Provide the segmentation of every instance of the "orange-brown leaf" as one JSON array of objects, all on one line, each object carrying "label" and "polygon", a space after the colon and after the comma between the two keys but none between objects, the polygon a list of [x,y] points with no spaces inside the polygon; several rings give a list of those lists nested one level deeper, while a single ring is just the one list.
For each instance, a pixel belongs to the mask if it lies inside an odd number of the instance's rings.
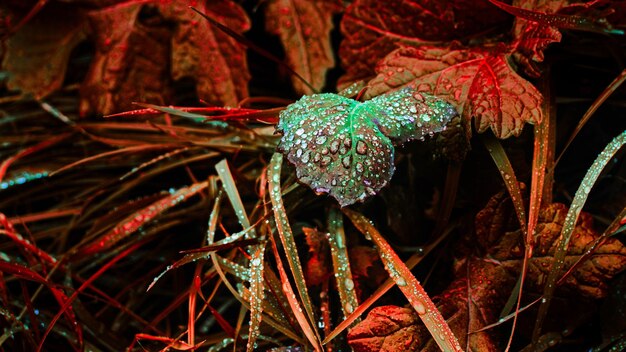
[{"label": "orange-brown leaf", "polygon": [[[330,40],[330,33],[333,27],[332,17],[343,9],[339,1],[331,0],[272,0],[268,2],[265,13],[267,31],[279,36],[286,53],[287,64],[297,72],[315,88],[320,91],[324,86],[327,71],[335,65],[334,57]],[[301,94],[312,94],[312,90],[296,77],[292,77],[292,82],[297,92]]]}]

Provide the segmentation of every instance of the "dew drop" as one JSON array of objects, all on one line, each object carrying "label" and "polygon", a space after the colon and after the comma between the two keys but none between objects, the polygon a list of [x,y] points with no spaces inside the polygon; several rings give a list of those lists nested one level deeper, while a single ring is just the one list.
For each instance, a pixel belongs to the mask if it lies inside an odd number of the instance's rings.
[{"label": "dew drop", "polygon": [[339,148],[339,141],[335,139],[335,140],[332,141],[330,145],[330,151],[332,154],[336,154],[338,152]]},{"label": "dew drop", "polygon": [[296,135],[300,136],[306,131],[302,128],[300,128],[295,131]]},{"label": "dew drop", "polygon": [[398,277],[396,281],[396,284],[399,286],[406,286],[406,282],[403,277]]},{"label": "dew drop", "polygon": [[362,173],[364,170],[363,164],[361,163],[357,163],[356,166],[356,170],[358,173]]},{"label": "dew drop", "polygon": [[426,308],[421,302],[417,302],[414,304],[414,308],[419,315],[422,315],[426,314]]},{"label": "dew drop", "polygon": [[254,258],[251,262],[252,266],[259,266],[261,263],[261,259],[257,257],[258,258]]},{"label": "dew drop", "polygon": [[345,308],[344,306],[346,312],[349,314],[353,312],[354,309],[352,305],[348,302],[347,304],[346,302]]},{"label": "dew drop", "polygon": [[357,142],[356,149],[357,153],[363,155],[365,155],[367,151],[367,145],[364,141],[360,140]]},{"label": "dew drop", "polygon": [[342,164],[345,168],[349,168],[351,164],[351,156],[349,155],[342,159]]},{"label": "dew drop", "polygon": [[345,288],[348,290],[350,290],[354,289],[354,282],[350,278],[346,278],[344,281]]},{"label": "dew drop", "polygon": [[325,143],[327,139],[326,136],[322,135],[320,136],[318,136],[315,141],[318,145],[324,144]]}]

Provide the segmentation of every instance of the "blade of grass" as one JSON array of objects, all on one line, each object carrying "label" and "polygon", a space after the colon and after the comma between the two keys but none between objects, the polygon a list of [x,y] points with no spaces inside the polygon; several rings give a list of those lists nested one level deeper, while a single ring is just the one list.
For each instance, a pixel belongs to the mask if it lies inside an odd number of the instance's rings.
[{"label": "blade of grass", "polygon": [[184,201],[208,187],[208,182],[204,181],[181,189],[175,193],[153,203],[149,206],[142,209],[128,216],[107,233],[89,244],[77,249],[76,254],[81,257],[87,257],[100,252],[104,251],[135,232],[142,226],[172,207]]},{"label": "blade of grass", "polygon": [[275,241],[272,235],[270,241],[272,245],[272,249],[274,254],[279,275],[282,282],[282,289],[286,296],[289,304],[301,329],[310,343],[315,349],[316,352],[321,352],[322,348],[319,342],[319,338],[314,330],[314,326],[309,321],[303,311],[290,282]]},{"label": "blade of grass", "polygon": [[[549,148],[549,141],[550,129],[553,128],[550,124],[550,118],[547,118],[534,126],[534,146],[532,170],[530,196],[528,218],[527,230],[525,238],[525,255],[523,260],[521,273],[518,281],[507,303],[512,302],[516,294],[516,299],[515,312],[519,311],[521,304],[524,284],[528,268],[528,262],[532,256],[536,236],[535,231],[541,206],[542,198],[544,190],[544,182],[546,174],[546,168],[550,151]],[[518,315],[516,314],[513,321],[507,344],[506,351],[510,350],[514,335],[517,322]],[[500,315],[505,315],[510,312],[502,310],[506,313]]]},{"label": "blade of grass", "polygon": [[[388,278],[375,292],[356,308],[354,312],[347,317],[324,339],[323,344],[325,344],[336,337],[347,328],[379,299],[396,284],[392,278]],[[410,271],[412,269],[428,254],[446,238],[451,233],[452,227],[447,230],[441,236],[437,237],[435,241],[424,248],[424,250],[414,254],[404,263]]]},{"label": "blade of grass", "polygon": [[[308,317],[308,321],[311,326],[315,326],[316,320],[314,316],[313,309],[307,287],[292,231],[290,226],[282,200],[280,179],[283,156],[279,153],[274,153],[267,170],[267,176],[269,188],[269,194],[276,224],[276,228],[284,248],[289,265],[301,300]],[[317,330],[313,329],[316,339],[314,346],[319,347],[321,340],[317,332]],[[284,285],[285,283],[284,278],[280,277]]]},{"label": "blade of grass", "polygon": [[47,139],[39,143],[24,149],[23,149],[14,155],[2,161],[0,165],[0,182],[1,182],[11,164],[22,158],[34,153],[41,151],[47,148],[64,140],[74,133],[64,133],[53,138]]},{"label": "blade of grass", "polygon": [[[359,304],[356,295],[354,288],[354,284],[349,261],[343,224],[343,217],[341,213],[338,209],[333,207],[330,210],[328,218],[328,241],[330,245],[333,266],[342,309],[345,318],[349,316]],[[358,319],[354,321],[358,323],[361,319]]]},{"label": "blade of grass", "polygon": [[481,135],[481,139],[501,174],[502,178],[513,203],[519,223],[524,235],[527,235],[526,218],[526,213],[518,181],[514,170],[509,160],[507,155],[498,139],[491,134],[486,133]]},{"label": "blade of grass", "polygon": [[250,265],[249,269],[250,275],[250,313],[249,334],[246,351],[251,352],[255,350],[255,343],[260,333],[260,324],[262,319],[263,307],[263,301],[265,297],[263,273],[264,263],[265,242],[262,242],[261,244],[254,246],[250,260]]},{"label": "blade of grass", "polygon": [[547,315],[548,309],[556,287],[557,277],[565,264],[564,260],[567,252],[568,245],[575,227],[576,222],[581,211],[594,184],[595,184],[603,169],[626,142],[626,131],[624,131],[610,142],[594,161],[588,170],[575,194],[574,198],[564,221],[559,239],[558,246],[554,258],[554,262],[548,275],[544,289],[543,296],[533,331],[533,343],[536,343],[541,333],[543,323]]},{"label": "blade of grass", "polygon": [[444,351],[462,351],[461,346],[448,325],[446,321],[419,282],[413,275],[410,270],[402,261],[388,243],[373,225],[370,220],[358,212],[345,208],[344,207],[343,211],[359,231],[363,233],[365,237],[372,240],[378,248],[380,256],[386,270],[422,320],[437,344]]}]

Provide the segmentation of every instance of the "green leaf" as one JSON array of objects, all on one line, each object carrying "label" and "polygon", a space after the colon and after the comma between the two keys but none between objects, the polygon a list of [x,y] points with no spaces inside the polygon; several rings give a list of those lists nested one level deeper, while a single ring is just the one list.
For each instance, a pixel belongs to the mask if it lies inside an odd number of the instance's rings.
[{"label": "green leaf", "polygon": [[382,95],[363,103],[335,94],[317,94],[304,97],[281,112],[277,130],[283,133],[279,148],[295,166],[298,179],[309,186],[317,193],[327,193],[337,199],[341,206],[352,204],[374,194],[388,183],[394,173],[394,146],[415,139],[431,135],[444,129],[446,124],[457,114],[456,110],[445,101],[426,94],[417,92],[411,86],[391,93]]}]

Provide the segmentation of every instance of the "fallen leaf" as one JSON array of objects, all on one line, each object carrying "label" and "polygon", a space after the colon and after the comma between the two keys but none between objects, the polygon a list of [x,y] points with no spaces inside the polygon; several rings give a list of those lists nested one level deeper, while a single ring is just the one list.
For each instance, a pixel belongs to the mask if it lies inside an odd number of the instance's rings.
[{"label": "fallen leaf", "polygon": [[407,352],[417,351],[421,344],[428,335],[427,331],[419,334],[420,330],[425,330],[425,328],[419,325],[419,318],[413,309],[394,306],[381,306],[373,309],[363,321],[350,330],[348,337],[348,341],[355,352],[371,352],[375,351],[384,352],[408,351]]},{"label": "fallen leaf", "polygon": [[315,229],[303,227],[303,230],[306,241],[309,247],[309,258],[306,264],[306,268],[305,275],[306,281],[309,285],[316,286],[321,284],[330,278],[332,271],[331,267],[330,250],[326,234]]},{"label": "fallen leaf", "polygon": [[250,79],[246,58],[245,47],[227,34],[214,27],[196,13],[190,10],[188,6],[195,6],[200,11],[236,32],[240,34],[250,29],[251,24],[245,12],[236,2],[225,0],[199,1],[195,0],[177,1],[154,1],[166,20],[176,23],[174,34],[171,39],[171,70],[172,78],[176,80],[186,77],[195,79],[198,96],[205,101],[221,106],[237,106],[238,102],[248,96],[247,84]]},{"label": "fallen leaf", "polygon": [[390,53],[377,67],[378,76],[369,82],[370,89],[365,93],[365,98],[376,96],[385,92],[407,86],[415,87],[418,91],[432,94],[446,100],[454,105],[463,119],[469,122],[473,118],[477,132],[481,133],[490,128],[498,138],[504,138],[520,134],[525,123],[538,123],[542,117],[541,103],[543,98],[536,88],[517,74],[509,65],[505,48],[494,48],[490,51],[459,49],[453,43],[449,48],[435,47],[402,47]]},{"label": "fallen leaf", "polygon": [[[320,90],[325,86],[327,70],[335,66],[334,56],[331,46],[330,33],[333,28],[333,16],[343,10],[340,2],[333,0],[316,1],[312,0],[272,0],[267,3],[265,10],[266,26],[267,31],[273,34],[278,35],[286,52],[287,64],[311,84],[315,89]],[[296,91],[301,94],[310,94],[314,92],[296,77],[292,77],[292,83]]]},{"label": "fallen leaf", "polygon": [[[469,335],[469,351],[500,351],[495,330],[478,331],[486,326],[497,322],[500,313],[521,271],[524,252],[523,247],[524,239],[508,196],[503,192],[493,197],[476,216],[476,231],[474,244],[478,247],[476,252],[483,253],[484,258],[469,256],[460,259],[456,266],[454,280],[442,293],[433,299],[461,344],[465,347]],[[374,308],[367,317],[349,332],[348,340],[355,352],[391,352],[400,349],[408,351],[438,351],[438,348],[413,310],[394,306]],[[580,301],[580,295],[595,299],[604,297],[607,293],[607,282],[626,267],[626,247],[616,238],[608,238],[604,243],[596,247],[594,254],[577,268],[563,283],[565,290],[557,291],[564,301],[571,297]],[[541,209],[537,227],[538,239],[526,280],[526,292],[542,293],[542,284],[554,261],[553,255],[568,208],[562,204],[554,203]],[[572,265],[587,251],[601,235],[593,229],[592,216],[582,212],[572,238],[566,259],[566,268]],[[568,322],[568,317],[560,315],[558,319]]]},{"label": "fallen leaf", "polygon": [[353,276],[355,289],[360,302],[366,298],[365,293],[376,290],[388,277],[388,275],[384,268],[377,251],[374,248],[366,246],[354,246],[348,249],[348,253],[350,262],[350,266]]},{"label": "fallen leaf", "polygon": [[[19,90],[23,94],[30,94],[39,99],[44,98],[62,86],[71,52],[79,43],[87,38],[87,33],[85,12],[73,10],[66,4],[53,3],[45,7],[6,41],[5,55],[2,61],[2,69],[9,72],[8,88],[12,90]],[[14,22],[20,20],[18,16],[6,18],[2,14],[5,30],[11,30],[11,25],[8,21]],[[8,9],[0,9],[1,12],[11,13]],[[0,34],[5,33],[0,29]]]},{"label": "fallen leaf", "polygon": [[224,0],[207,2],[207,6],[200,6],[194,1],[153,1],[130,1],[94,11],[90,14],[90,20],[97,43],[97,50],[88,75],[81,89],[82,95],[81,114],[96,113],[108,114],[132,109],[132,102],[137,101],[163,105],[170,101],[172,79],[176,80],[187,77],[195,79],[198,96],[209,103],[234,106],[247,95],[247,83],[250,77],[247,68],[244,48],[232,38],[213,27],[187,6],[198,5],[199,9],[237,32],[245,32],[250,25],[245,12],[233,2]]},{"label": "fallen leaf", "polygon": [[340,79],[341,85],[345,86],[360,79],[368,79],[375,74],[373,70],[378,62],[399,46],[418,46],[436,41],[449,41],[455,39],[467,39],[504,25],[509,25],[512,17],[486,1],[458,1],[408,0],[389,2],[370,0],[356,0],[347,8],[343,17],[341,28],[344,39],[341,44],[339,55],[346,74]]}]

